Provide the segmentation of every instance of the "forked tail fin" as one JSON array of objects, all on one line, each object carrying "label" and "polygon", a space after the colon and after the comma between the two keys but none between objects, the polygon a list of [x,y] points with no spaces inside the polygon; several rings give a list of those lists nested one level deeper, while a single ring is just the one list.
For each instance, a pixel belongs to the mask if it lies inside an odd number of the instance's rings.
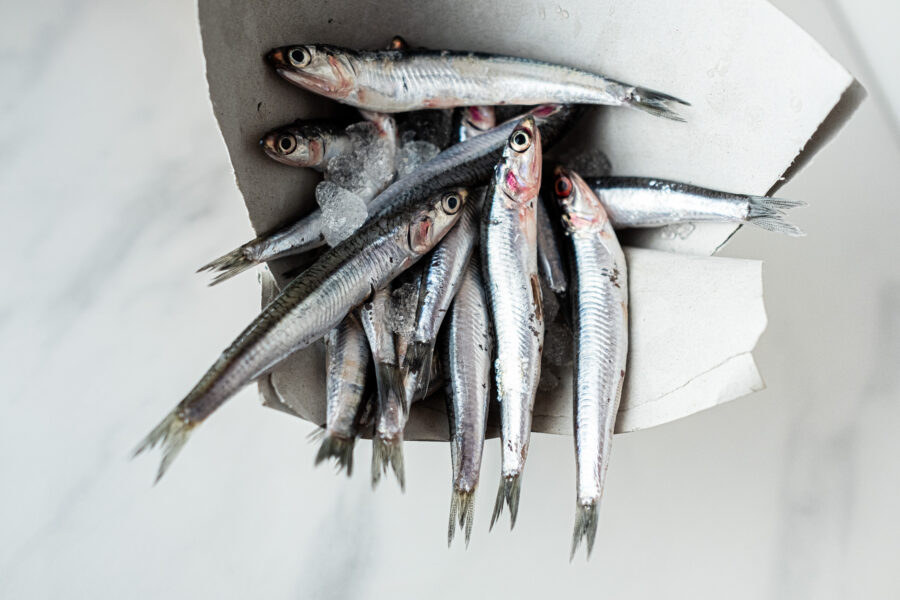
[{"label": "forked tail fin", "polygon": [[574,557],[575,553],[582,539],[586,539],[587,556],[590,556],[593,546],[596,534],[597,526],[597,506],[595,501],[587,504],[576,504],[576,516],[571,550],[570,555],[570,562]]},{"label": "forked tail fin", "polygon": [[797,237],[806,235],[803,231],[794,225],[785,220],[785,212],[793,208],[806,206],[805,202],[758,196],[752,196],[750,200],[749,214],[747,219],[748,223],[769,231]]},{"label": "forked tail fin", "polygon": [[673,96],[645,88],[637,87],[633,87],[625,100],[626,105],[650,114],[656,116],[685,123],[685,119],[681,116],[672,108],[671,104],[677,104],[690,107],[690,103]]},{"label": "forked tail fin", "polygon": [[348,478],[352,473],[353,459],[353,451],[355,442],[355,438],[348,439],[335,436],[325,433],[322,438],[322,442],[315,459],[315,465],[319,465],[323,461],[329,458],[334,458],[338,472],[345,468]]},{"label": "forked tail fin", "polygon": [[208,286],[214,286],[235,276],[255,266],[257,262],[247,256],[244,250],[244,246],[235,249],[199,268],[197,272],[209,271],[214,273],[214,277]]},{"label": "forked tail fin", "polygon": [[421,391],[424,394],[429,385],[432,368],[432,362],[434,351],[434,341],[426,342],[415,341],[409,344],[406,356],[406,362],[404,366],[404,376],[412,375],[415,379],[416,385],[413,394]]},{"label": "forked tail fin", "polygon": [[402,491],[405,491],[405,479],[402,447],[403,441],[402,435],[396,438],[388,439],[375,435],[373,439],[372,480],[372,487],[375,488],[380,480],[382,473],[387,473],[388,466],[390,466],[398,480]]},{"label": "forked tail fin", "polygon": [[448,527],[448,547],[452,544],[457,526],[457,520],[459,528],[464,532],[466,548],[468,547],[473,523],[474,513],[474,502],[475,488],[469,491],[461,490],[454,487],[451,493],[451,502]]},{"label": "forked tail fin", "polygon": [[160,480],[183,447],[196,423],[189,423],[178,415],[178,408],[176,408],[163,419],[142,441],[134,451],[133,456],[137,456],[145,451],[160,445],[162,449],[162,458],[154,484]]},{"label": "forked tail fin", "polygon": [[510,525],[510,529],[514,528],[518,510],[521,482],[521,477],[519,473],[511,476],[502,476],[490,525],[490,530],[502,512],[504,502],[508,504],[511,518]]}]

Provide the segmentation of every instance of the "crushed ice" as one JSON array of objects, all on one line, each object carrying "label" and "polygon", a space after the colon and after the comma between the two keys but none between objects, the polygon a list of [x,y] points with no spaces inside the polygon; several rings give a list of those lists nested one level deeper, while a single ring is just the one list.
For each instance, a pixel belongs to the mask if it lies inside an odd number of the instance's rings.
[{"label": "crushed ice", "polygon": [[392,182],[396,166],[396,149],[395,140],[381,135],[380,130],[374,123],[366,121],[347,126],[346,132],[351,141],[352,148],[350,152],[335,157],[328,161],[325,170],[325,179],[334,183],[361,198],[364,202],[368,202]]},{"label": "crushed ice", "polygon": [[406,143],[400,148],[397,157],[397,178],[402,177],[416,170],[419,166],[435,157],[441,151],[438,147],[430,142],[413,140]]},{"label": "crushed ice", "polygon": [[323,220],[322,231],[327,244],[333,247],[351,235],[361,226],[368,216],[366,204],[360,196],[342,187],[331,181],[322,181],[316,188],[316,198],[322,213]]}]

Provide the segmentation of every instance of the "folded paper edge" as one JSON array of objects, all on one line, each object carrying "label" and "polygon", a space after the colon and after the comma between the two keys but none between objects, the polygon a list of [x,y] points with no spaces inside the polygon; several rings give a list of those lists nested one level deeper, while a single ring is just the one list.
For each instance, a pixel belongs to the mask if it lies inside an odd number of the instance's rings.
[{"label": "folded paper edge", "polygon": [[806,166],[837,134],[849,120],[868,95],[865,87],[848,73],[851,78],[850,83],[843,91],[835,104],[807,141],[781,176],[770,188],[766,195],[772,196]]}]

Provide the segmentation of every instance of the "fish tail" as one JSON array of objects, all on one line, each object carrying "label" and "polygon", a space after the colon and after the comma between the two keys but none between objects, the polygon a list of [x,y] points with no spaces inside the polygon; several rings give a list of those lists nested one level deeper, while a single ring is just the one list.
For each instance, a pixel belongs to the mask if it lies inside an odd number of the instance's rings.
[{"label": "fish tail", "polygon": [[245,246],[235,249],[199,268],[197,272],[209,271],[214,273],[214,277],[208,285],[213,286],[229,279],[242,272],[255,266],[257,262],[248,256],[245,250]]},{"label": "fish tail", "polygon": [[379,402],[383,402],[390,398],[397,398],[402,399],[405,397],[404,384],[404,371],[395,365],[384,363],[376,363],[376,378],[378,389],[378,394]]},{"label": "fish tail", "polygon": [[318,465],[325,460],[329,458],[334,458],[338,472],[345,468],[348,477],[352,474],[353,458],[353,451],[355,443],[355,438],[345,438],[326,433],[323,437],[321,445],[315,458],[315,465]]},{"label": "fish tail", "polygon": [[[404,368],[416,371],[426,371],[430,369],[431,358],[433,354],[433,342],[412,341],[409,345],[406,354]],[[429,369],[423,369],[427,365]]]},{"label": "fish tail", "polygon": [[451,493],[451,502],[448,529],[448,548],[453,542],[458,520],[458,526],[464,533],[466,547],[468,547],[470,539],[474,516],[474,500],[475,488],[467,491],[455,487]]},{"label": "fish tail", "polygon": [[511,520],[510,525],[511,531],[515,524],[518,510],[521,482],[520,473],[508,476],[502,476],[499,487],[490,526],[490,530],[502,512],[504,501],[509,507]]},{"label": "fish tail", "polygon": [[585,504],[578,503],[576,506],[576,516],[571,550],[570,555],[570,562],[574,557],[575,553],[582,539],[586,538],[587,557],[591,554],[596,534],[597,526],[597,505],[595,500]]},{"label": "fish tail", "polygon": [[748,222],[763,229],[796,237],[805,236],[804,232],[799,228],[785,220],[785,212],[793,208],[806,206],[806,202],[758,196],[751,196],[749,202],[749,209]]},{"label": "fish tail", "polygon": [[633,87],[629,92],[625,99],[624,103],[631,107],[648,113],[652,115],[680,122],[685,122],[685,119],[678,114],[671,106],[672,103],[679,104],[685,106],[690,106],[690,103],[673,96],[645,88],[637,87]]},{"label": "fish tail", "polygon": [[189,422],[179,415],[177,407],[171,412],[142,440],[133,453],[134,457],[159,445],[162,449],[162,459],[154,483],[160,480],[183,447],[196,423]]},{"label": "fish tail", "polygon": [[434,346],[434,342],[422,342],[416,341],[409,344],[406,356],[406,361],[404,368],[408,371],[416,374],[416,390],[427,390],[430,380]]},{"label": "fish tail", "polygon": [[373,439],[372,482],[372,487],[375,488],[380,480],[382,473],[387,473],[388,467],[391,467],[401,487],[401,491],[405,491],[405,481],[404,466],[402,448],[402,435],[391,439],[383,438],[376,435]]}]

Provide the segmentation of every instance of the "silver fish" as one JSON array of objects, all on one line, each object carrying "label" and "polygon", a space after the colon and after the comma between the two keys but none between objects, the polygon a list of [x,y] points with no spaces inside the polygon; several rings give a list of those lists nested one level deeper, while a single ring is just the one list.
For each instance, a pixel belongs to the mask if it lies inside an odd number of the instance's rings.
[{"label": "silver fish", "polygon": [[390,315],[391,326],[395,335],[395,341],[397,352],[398,365],[405,365],[408,348],[412,341],[415,330],[416,311],[428,258],[426,258],[407,271],[393,282],[392,301]]},{"label": "silver fish", "polygon": [[403,432],[408,415],[408,407],[404,405],[403,392],[395,383],[398,366],[395,338],[388,322],[388,312],[390,308],[391,296],[390,289],[385,287],[375,292],[370,300],[363,305],[360,310],[361,321],[370,345],[375,363],[378,389],[375,423],[375,430],[373,436],[372,487],[376,486],[382,474],[391,466],[402,488],[405,486],[402,450]]},{"label": "silver fish", "polygon": [[161,444],[163,455],[157,479],[162,475],[183,446],[192,430],[244,386],[273,369],[290,355],[320,339],[343,320],[349,312],[432,249],[457,221],[469,195],[465,189],[457,188],[443,192],[416,206],[403,206],[369,223],[351,237],[325,253],[305,271],[291,282],[232,343],[188,394],[137,447],[136,454]]},{"label": "silver fish", "polygon": [[298,120],[293,124],[277,128],[266,133],[260,140],[260,144],[267,156],[287,166],[312,168],[318,171],[323,171],[329,160],[335,157],[352,151],[352,140],[346,132],[345,127],[331,121],[317,120]]},{"label": "silver fish", "polygon": [[450,310],[450,314],[443,340],[444,350],[442,354],[443,370],[448,376],[446,391],[449,422],[451,456],[453,473],[450,514],[448,528],[448,544],[452,543],[457,523],[464,532],[466,545],[469,543],[474,515],[474,497],[479,479],[490,398],[490,373],[493,344],[489,314],[481,277],[481,263],[476,253],[471,257]]},{"label": "silver fish", "polygon": [[684,222],[725,222],[750,224],[763,229],[792,236],[803,236],[801,229],[785,221],[786,210],[806,205],[801,201],[728,193],[672,181],[651,178],[629,177],[586,178],[586,183],[601,200],[614,227],[618,229],[627,228],[655,227]]},{"label": "silver fish", "polygon": [[435,248],[427,259],[415,320],[415,329],[403,364],[408,387],[407,398],[417,389],[427,389],[431,366],[430,362],[433,355],[438,333],[464,275],[467,265],[479,239],[483,190],[474,192],[456,226]]},{"label": "silver fish", "polygon": [[[370,201],[391,182],[382,172],[394,170],[393,160],[398,144],[397,126],[392,117],[366,113],[368,120],[376,126],[377,143],[386,148],[390,164],[380,165],[374,156],[369,156],[361,146],[366,142],[353,132],[361,128],[360,122],[340,131],[321,122],[311,124],[293,125],[274,130],[262,138],[261,143],[267,155],[287,165],[310,167],[325,173],[326,179],[331,180],[333,172],[347,171],[348,167],[364,172],[368,167],[378,171],[376,178],[366,174],[358,178],[363,183],[360,188],[351,190],[366,202]],[[317,208],[292,224],[262,235],[199,268],[198,272],[209,271],[215,273],[210,285],[215,285],[257,265],[279,258],[299,254],[325,245],[323,213]]]},{"label": "silver fish", "polygon": [[444,108],[474,105],[568,103],[626,106],[657,116],[684,121],[672,108],[673,104],[689,105],[673,96],[615,80],[583,70],[531,59],[473,52],[410,50],[359,51],[322,44],[307,44],[277,48],[268,53],[267,60],[280,76],[297,86],[346,104],[389,113],[429,108]]},{"label": "silver fish", "polygon": [[[448,187],[482,184],[489,176],[511,132],[517,121],[510,121],[465,142],[450,147],[412,173],[395,181],[368,204],[370,221],[383,211],[404,203],[416,203]],[[299,254],[325,245],[321,211],[315,210],[291,225],[261,236],[202,267],[198,271],[211,270],[219,273],[210,285],[219,283],[258,264],[278,258]],[[529,114],[534,115],[546,146],[566,133],[582,111],[581,107],[566,105],[546,105],[533,108]]]},{"label": "silver fish", "polygon": [[625,375],[628,341],[628,304],[627,271],[625,258],[603,204],[579,175],[559,167],[555,173],[554,191],[562,213],[562,221],[571,248],[573,277],[573,309],[575,362],[574,377],[575,396],[574,409],[577,491],[575,525],[571,553],[572,558],[582,538],[586,538],[588,556],[592,549],[596,533],[598,508],[602,495],[610,454],[615,423]]},{"label": "silver fish", "polygon": [[317,465],[324,460],[331,457],[335,458],[339,468],[346,468],[347,476],[351,475],[353,450],[359,431],[360,418],[365,405],[364,397],[367,371],[371,355],[367,338],[357,315],[351,311],[340,324],[329,332],[325,339],[326,347],[326,421],[322,443],[315,459]]},{"label": "silver fish", "polygon": [[547,285],[552,291],[558,294],[564,294],[567,289],[566,269],[551,220],[544,202],[543,197],[539,197],[536,216],[537,226],[537,246],[539,270]]},{"label": "silver fish", "polygon": [[[490,178],[510,135],[521,117],[502,124],[483,134],[451,146],[410,174],[395,181],[369,204],[370,220],[376,218],[380,212],[408,202],[416,203],[442,189],[453,186],[472,186],[482,184]],[[568,132],[582,112],[582,107],[567,105],[541,105],[533,108],[525,114],[533,117],[540,130],[544,145],[550,145]]]},{"label": "silver fish", "polygon": [[484,133],[495,127],[497,122],[494,106],[468,106],[457,109],[454,118],[456,122],[454,126],[456,141],[461,142]]},{"label": "silver fish", "polygon": [[544,331],[541,291],[537,263],[536,205],[540,185],[542,153],[540,133],[530,116],[520,121],[511,134],[486,196],[482,225],[482,261],[496,343],[495,369],[497,394],[501,410],[502,469],[500,485],[491,522],[492,527],[502,510],[505,500],[509,505],[512,528],[517,515],[522,472],[527,453],[532,421],[532,411],[540,375],[540,363]]}]

